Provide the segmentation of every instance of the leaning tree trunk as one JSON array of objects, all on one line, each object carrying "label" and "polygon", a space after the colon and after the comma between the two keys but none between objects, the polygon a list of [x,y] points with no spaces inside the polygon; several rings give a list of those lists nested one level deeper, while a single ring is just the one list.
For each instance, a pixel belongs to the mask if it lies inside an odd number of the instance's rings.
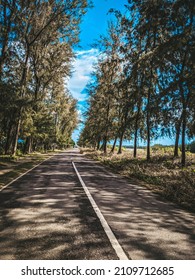
[{"label": "leaning tree trunk", "polygon": [[13,139],[14,139],[13,144],[12,151],[12,155],[15,156],[16,154],[18,142],[20,128],[21,122],[21,116],[18,117],[20,118],[18,118],[16,127]]},{"label": "leaning tree trunk", "polygon": [[112,154],[114,152],[117,140],[118,137],[116,136],[112,147],[111,152]]}]

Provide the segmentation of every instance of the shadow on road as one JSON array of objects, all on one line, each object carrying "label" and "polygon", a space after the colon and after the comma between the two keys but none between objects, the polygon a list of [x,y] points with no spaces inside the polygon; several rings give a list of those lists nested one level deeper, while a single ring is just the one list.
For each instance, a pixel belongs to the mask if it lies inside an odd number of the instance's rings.
[{"label": "shadow on road", "polygon": [[110,172],[105,170],[101,165],[97,164],[81,155],[77,156],[75,153],[75,162],[79,172],[109,224],[112,228],[120,243],[132,259],[195,259],[195,215],[181,209],[174,204],[169,202],[160,200],[158,195],[152,193],[143,187],[134,185]]},{"label": "shadow on road", "polygon": [[71,165],[70,156],[61,154],[45,162],[29,173],[24,176],[0,193],[0,259],[72,259],[118,259],[101,227],[100,223],[96,216],[79,183]]}]

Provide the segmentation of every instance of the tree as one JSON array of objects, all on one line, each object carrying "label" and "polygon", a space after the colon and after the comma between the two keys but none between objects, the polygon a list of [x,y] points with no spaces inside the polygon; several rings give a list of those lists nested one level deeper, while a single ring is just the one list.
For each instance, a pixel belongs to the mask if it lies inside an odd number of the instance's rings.
[{"label": "tree", "polygon": [[[104,151],[108,139],[114,141],[113,148],[116,143],[116,139],[120,139],[119,150],[120,154],[124,135],[128,132],[130,138],[134,133],[134,157],[136,157],[137,145],[137,140],[138,136],[147,141],[147,160],[151,159],[151,140],[163,136],[175,137],[175,150],[174,155],[178,156],[178,146],[180,133],[182,136],[182,156],[181,160],[182,166],[185,166],[185,142],[186,136],[190,137],[194,137],[194,78],[194,24],[194,13],[195,5],[189,0],[185,1],[183,0],[171,1],[165,0],[161,1],[141,0],[128,0],[126,7],[126,13],[122,15],[120,12],[112,10],[116,17],[117,24],[114,29],[108,29],[108,34],[102,42],[103,48],[102,61],[96,71],[101,79],[98,79],[97,91],[101,99],[98,110],[104,115],[104,119],[100,120],[99,125],[105,136],[104,145]],[[90,122],[87,121],[88,131],[93,120],[93,109],[96,105],[95,102],[91,102],[89,110],[90,114]],[[117,65],[115,62],[117,57]]]},{"label": "tree", "polygon": [[[6,143],[5,152],[15,155],[17,147],[18,139],[22,129],[21,125],[25,123],[24,119],[27,116],[38,113],[38,109],[43,104],[45,97],[50,91],[52,83],[54,83],[57,75],[58,80],[70,75],[70,70],[71,58],[73,57],[72,46],[78,42],[79,26],[82,16],[85,12],[90,1],[85,0],[79,1],[75,0],[67,1],[62,0],[58,1],[50,1],[42,0],[38,1],[20,0],[6,1],[2,0],[0,6],[0,16],[2,40],[0,42],[0,48],[1,52],[0,57],[1,68],[0,77],[0,85],[1,89],[0,98],[6,105],[6,100],[12,99],[13,114],[7,115],[7,104],[1,116],[2,120],[9,118],[8,125],[2,129],[6,138]],[[14,94],[10,97],[10,93],[6,89],[9,84],[9,88]],[[30,141],[30,135],[28,135],[28,141]]]}]

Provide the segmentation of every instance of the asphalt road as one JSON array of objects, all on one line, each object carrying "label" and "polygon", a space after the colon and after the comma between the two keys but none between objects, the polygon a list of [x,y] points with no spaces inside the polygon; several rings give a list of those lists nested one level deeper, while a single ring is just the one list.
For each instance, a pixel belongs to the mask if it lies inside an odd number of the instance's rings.
[{"label": "asphalt road", "polygon": [[160,197],[152,193],[143,187],[131,184],[128,180],[122,178],[105,169],[103,166],[76,153],[74,154],[74,162],[82,178],[105,218],[112,229],[119,242],[130,259],[137,260],[153,259],[158,260],[164,260],[179,259],[184,260],[195,259],[195,215],[180,208],[174,204],[169,202],[160,200]]},{"label": "asphalt road", "polygon": [[73,160],[81,176],[119,242],[130,259],[195,259],[195,215],[182,209],[171,203],[163,201],[143,187],[133,185],[128,181],[112,173],[99,164],[86,158],[75,149],[58,155],[48,160],[15,182],[0,193],[0,259],[110,259],[118,259],[109,242],[78,180],[71,164],[71,160]]},{"label": "asphalt road", "polygon": [[23,259],[30,259],[34,260],[39,259],[70,260],[79,259],[85,260],[112,259],[117,259],[115,252],[111,246],[109,241],[78,180],[71,163],[69,151],[57,155],[46,161],[28,173],[0,192],[0,259],[14,259],[18,260]]}]

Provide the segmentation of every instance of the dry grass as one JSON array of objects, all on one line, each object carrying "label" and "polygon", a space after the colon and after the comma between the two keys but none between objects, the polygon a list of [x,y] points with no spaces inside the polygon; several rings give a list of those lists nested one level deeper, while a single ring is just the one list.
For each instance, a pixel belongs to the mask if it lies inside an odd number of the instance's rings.
[{"label": "dry grass", "polygon": [[138,155],[137,159],[133,159],[133,152],[130,150],[125,150],[123,154],[117,155],[116,153],[104,155],[103,153],[87,149],[88,150],[82,150],[81,152],[92,158],[100,161],[100,162],[114,171],[130,179],[134,183],[145,186],[152,191],[159,194],[163,198],[165,198],[191,211],[195,212],[195,154],[187,153],[187,160],[186,167],[182,169],[180,162],[180,158],[173,158],[171,148],[162,149],[153,151],[153,155],[151,161],[147,162],[145,158],[147,152],[143,149],[138,150]]}]

